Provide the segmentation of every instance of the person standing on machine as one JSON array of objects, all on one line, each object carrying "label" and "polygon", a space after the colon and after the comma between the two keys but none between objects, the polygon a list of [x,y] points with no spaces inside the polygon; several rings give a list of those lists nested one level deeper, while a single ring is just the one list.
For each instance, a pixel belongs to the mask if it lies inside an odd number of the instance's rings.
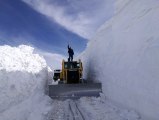
[{"label": "person standing on machine", "polygon": [[73,49],[68,45],[68,52],[69,56],[68,61],[73,61],[73,57],[74,53]]}]

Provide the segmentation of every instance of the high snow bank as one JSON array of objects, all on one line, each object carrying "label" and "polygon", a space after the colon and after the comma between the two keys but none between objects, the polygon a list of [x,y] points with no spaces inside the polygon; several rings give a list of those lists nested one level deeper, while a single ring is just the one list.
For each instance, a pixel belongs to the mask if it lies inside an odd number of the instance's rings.
[{"label": "high snow bank", "polygon": [[[48,69],[45,60],[37,54],[34,54],[33,51],[34,49],[31,47],[23,45],[17,47],[4,46],[0,46],[0,119],[7,120],[12,119],[16,120],[31,119],[35,119],[38,113],[38,119],[40,119],[41,113],[39,113],[43,110],[46,110],[45,106],[48,102],[45,101],[49,101],[49,98],[44,95],[47,79],[48,81]],[[35,115],[31,113],[36,111]],[[40,109],[40,104],[43,108]]]},{"label": "high snow bank", "polygon": [[155,0],[118,0],[116,4],[116,12],[114,17],[110,21],[106,23],[101,27],[96,35],[93,40],[91,40],[84,54],[85,60],[85,70],[88,72],[87,77],[96,77],[96,80],[102,81],[103,85],[103,90],[105,94],[108,98],[121,104],[127,107],[132,108],[141,113],[145,118],[145,119],[158,120],[159,116],[158,112],[159,110],[159,101],[158,103],[159,95],[159,33],[159,1]]}]

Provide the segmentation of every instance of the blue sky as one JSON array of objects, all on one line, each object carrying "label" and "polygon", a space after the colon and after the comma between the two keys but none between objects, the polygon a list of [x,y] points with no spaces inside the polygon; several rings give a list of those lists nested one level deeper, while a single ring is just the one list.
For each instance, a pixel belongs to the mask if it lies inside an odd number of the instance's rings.
[{"label": "blue sky", "polygon": [[86,47],[87,42],[94,35],[96,31],[106,20],[110,19],[113,14],[113,0],[0,0],[0,45],[8,44],[14,46],[21,44],[27,44],[33,46],[43,53],[45,52],[50,53],[54,53],[63,55],[67,55],[67,44],[69,43],[77,54],[83,51]]}]

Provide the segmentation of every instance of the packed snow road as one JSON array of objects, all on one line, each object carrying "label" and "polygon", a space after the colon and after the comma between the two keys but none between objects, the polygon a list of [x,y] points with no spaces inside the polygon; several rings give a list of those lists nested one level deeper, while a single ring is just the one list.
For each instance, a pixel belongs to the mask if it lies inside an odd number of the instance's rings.
[{"label": "packed snow road", "polygon": [[85,120],[86,116],[84,116],[84,115],[80,109],[77,103],[77,101],[69,101],[69,105],[68,103],[69,107],[69,110],[71,114],[71,115],[68,116],[68,118],[71,118],[73,120]]},{"label": "packed snow road", "polygon": [[57,100],[53,100],[52,109],[48,116],[47,120],[141,120],[141,117],[135,112],[131,110],[127,110],[119,108],[110,103],[107,99],[106,102],[103,98],[99,97],[100,98],[90,97],[84,97],[78,100],[73,100],[69,99],[64,101]]},{"label": "packed snow road", "polygon": [[53,106],[54,106],[53,110],[49,115],[49,120],[87,120],[88,118],[83,112],[83,111],[79,105],[77,100],[68,100],[61,102],[63,101],[56,101],[58,100],[54,101]]}]

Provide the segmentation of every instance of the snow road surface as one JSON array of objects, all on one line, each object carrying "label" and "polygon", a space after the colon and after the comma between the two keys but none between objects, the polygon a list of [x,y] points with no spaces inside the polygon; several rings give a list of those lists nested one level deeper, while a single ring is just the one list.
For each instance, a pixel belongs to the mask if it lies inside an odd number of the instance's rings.
[{"label": "snow road surface", "polygon": [[120,109],[101,97],[97,98],[93,97],[84,97],[78,100],[71,100],[69,99],[64,101],[54,100],[53,99],[52,110],[48,115],[48,116],[47,120],[141,120],[140,116],[136,113],[135,112],[130,110]]},{"label": "snow road surface", "polygon": [[48,120],[86,120],[88,119],[86,115],[84,114],[82,109],[79,107],[78,102],[77,100],[71,100],[61,101],[55,100],[53,103],[53,108],[52,112],[50,112]]}]

